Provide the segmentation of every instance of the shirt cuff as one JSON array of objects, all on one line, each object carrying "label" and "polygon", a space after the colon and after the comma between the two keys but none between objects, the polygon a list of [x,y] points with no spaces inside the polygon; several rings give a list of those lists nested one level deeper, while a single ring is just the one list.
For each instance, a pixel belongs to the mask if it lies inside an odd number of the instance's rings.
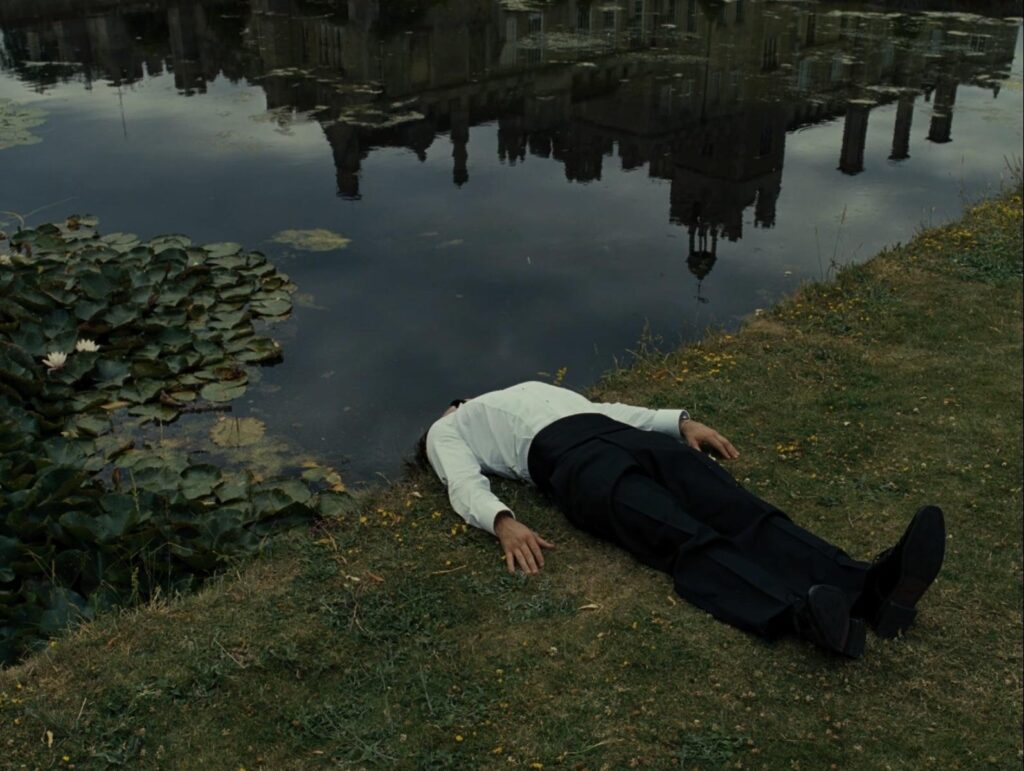
[{"label": "shirt cuff", "polygon": [[494,527],[496,516],[502,512],[507,512],[515,519],[514,513],[506,506],[496,501],[489,510],[480,513],[475,516],[479,527],[489,532],[493,535],[496,535]]},{"label": "shirt cuff", "polygon": [[654,418],[652,425],[652,430],[672,436],[677,439],[681,439],[681,434],[679,424],[679,419],[682,411],[671,409],[657,409]]}]

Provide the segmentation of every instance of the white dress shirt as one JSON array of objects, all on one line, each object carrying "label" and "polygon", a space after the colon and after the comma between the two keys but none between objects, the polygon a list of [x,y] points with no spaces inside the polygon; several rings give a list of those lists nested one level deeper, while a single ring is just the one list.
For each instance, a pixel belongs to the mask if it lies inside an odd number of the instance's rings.
[{"label": "white dress shirt", "polygon": [[447,488],[452,508],[470,524],[494,534],[494,520],[501,511],[513,512],[492,493],[486,473],[532,482],[528,469],[528,455],[531,442],[542,429],[562,418],[583,413],[598,413],[640,429],[657,431],[680,439],[679,422],[680,410],[661,409],[654,410],[617,403],[595,403],[570,390],[539,382],[527,382],[501,390],[489,392],[468,400],[453,412],[437,420],[429,429],[426,444],[427,456],[433,468]]}]

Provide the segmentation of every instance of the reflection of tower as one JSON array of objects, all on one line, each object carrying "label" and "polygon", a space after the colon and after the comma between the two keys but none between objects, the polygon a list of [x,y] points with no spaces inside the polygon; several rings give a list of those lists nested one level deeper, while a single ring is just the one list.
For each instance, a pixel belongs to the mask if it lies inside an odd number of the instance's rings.
[{"label": "reflection of tower", "polygon": [[897,108],[891,153],[888,159],[896,161],[909,158],[909,152],[910,134],[916,94],[911,93],[900,96]]},{"label": "reflection of tower", "polygon": [[360,147],[360,142],[357,129],[353,126],[338,122],[325,128],[324,131],[331,147],[336,170],[337,188],[337,193],[340,197],[354,200],[360,198],[359,187],[359,176],[362,154]]},{"label": "reflection of tower", "polygon": [[469,120],[468,112],[461,110],[451,112],[451,139],[453,147],[452,155],[453,159],[453,182],[459,188],[469,180],[467,164],[468,160]]},{"label": "reflection of tower", "polygon": [[[700,203],[695,201],[688,230],[689,238],[689,253],[687,259],[688,270],[698,279],[696,299],[700,302],[707,303],[708,299],[701,295],[702,282],[711,271],[717,259],[717,229],[702,218]],[[708,241],[710,233],[710,249]]]},{"label": "reflection of tower", "polygon": [[955,103],[958,82],[947,77],[941,77],[936,86],[934,97],[933,111],[929,129],[928,140],[937,143],[947,143],[951,141],[951,129],[953,113],[953,107]]},{"label": "reflection of tower", "polygon": [[206,88],[201,65],[200,38],[206,27],[204,9],[200,6],[183,5],[167,8],[167,21],[175,83],[175,87],[184,94],[190,95],[196,92],[205,93]]},{"label": "reflection of tower", "polygon": [[868,123],[868,118],[872,102],[865,100],[853,100],[848,103],[844,124],[841,153],[838,168],[843,174],[855,175],[864,170],[864,155]]}]

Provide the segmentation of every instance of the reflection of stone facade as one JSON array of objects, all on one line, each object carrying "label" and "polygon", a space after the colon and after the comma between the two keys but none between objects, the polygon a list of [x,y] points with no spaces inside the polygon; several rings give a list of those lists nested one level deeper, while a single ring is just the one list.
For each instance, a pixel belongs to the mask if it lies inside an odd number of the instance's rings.
[{"label": "reflection of stone facade", "polygon": [[[150,0],[84,19],[65,8],[60,21],[5,30],[5,65],[43,86],[76,71],[67,67],[22,68],[21,61],[80,62],[85,79],[104,77],[120,85],[168,69],[182,94],[199,92],[217,75],[256,80],[266,93],[267,107],[315,111],[332,149],[340,197],[358,198],[361,162],[377,146],[405,146],[423,159],[440,132],[451,137],[452,183],[471,186],[470,126],[493,122],[502,161],[512,166],[531,155],[561,162],[568,181],[598,181],[615,152],[620,166],[671,181],[669,218],[689,230],[691,268],[700,276],[713,264],[719,239],[741,239],[745,212],[752,207],[755,227],[774,226],[788,130],[841,116],[845,122],[838,169],[848,174],[862,171],[869,116],[875,105],[897,103],[890,160],[909,158],[915,99],[922,92],[931,104],[928,140],[950,142],[957,84],[966,83],[997,89],[1012,60],[1017,28],[997,21],[981,26],[956,18],[832,12],[841,6],[702,0],[567,0],[511,12],[492,0],[451,0],[415,14],[404,4],[357,0],[305,6],[304,0]],[[0,19],[13,8],[27,9],[22,0],[3,0]],[[55,9],[71,0],[44,0]]]},{"label": "reflection of stone facade", "polygon": [[[24,62],[55,62],[53,67],[33,67],[20,73],[45,88],[73,75],[85,78],[87,82],[104,78],[117,85],[126,85],[140,80],[145,74],[174,73],[176,88],[185,95],[206,90],[206,83],[222,74],[235,81],[243,76],[243,52],[239,46],[224,42],[239,40],[243,19],[220,13],[237,5],[230,0],[207,2],[192,2],[126,4],[120,13],[82,16],[82,2],[68,4],[63,20],[4,30],[4,41],[10,61],[0,61],[4,66],[19,70]],[[0,24],[4,23],[6,0],[0,3]]]}]

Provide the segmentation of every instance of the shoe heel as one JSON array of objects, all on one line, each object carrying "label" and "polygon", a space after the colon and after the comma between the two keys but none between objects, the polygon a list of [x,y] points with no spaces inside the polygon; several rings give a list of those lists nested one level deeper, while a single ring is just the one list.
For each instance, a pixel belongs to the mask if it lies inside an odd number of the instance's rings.
[{"label": "shoe heel", "polygon": [[902,606],[890,600],[882,603],[876,618],[875,629],[879,637],[889,639],[893,638],[911,626],[917,614],[916,608]]}]

